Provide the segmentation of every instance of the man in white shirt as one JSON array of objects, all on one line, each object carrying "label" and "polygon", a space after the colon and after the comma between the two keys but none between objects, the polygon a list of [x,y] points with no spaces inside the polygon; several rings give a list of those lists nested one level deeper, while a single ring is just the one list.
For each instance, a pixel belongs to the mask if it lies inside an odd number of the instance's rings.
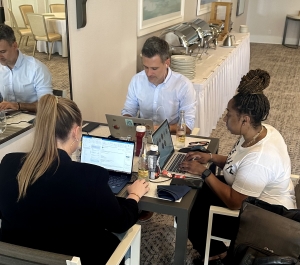
[{"label": "man in white shirt", "polygon": [[156,128],[167,118],[172,132],[176,132],[177,123],[178,123],[181,109],[185,111],[185,119],[188,135],[194,127],[196,106],[196,94],[193,85],[189,79],[182,75],[171,70],[170,65],[170,56],[168,43],[164,40],[157,37],[150,37],[145,42],[142,49],[142,58],[144,70],[134,76],[129,85],[127,97],[122,112],[122,116],[135,116],[139,113],[140,118],[145,118],[152,119]]},{"label": "man in white shirt", "polygon": [[0,110],[10,109],[19,110],[24,110],[34,112],[36,112],[37,102],[44,94],[52,94],[52,80],[51,75],[47,67],[42,63],[31,56],[24,55],[19,51],[14,32],[11,27],[2,24],[0,27]]}]

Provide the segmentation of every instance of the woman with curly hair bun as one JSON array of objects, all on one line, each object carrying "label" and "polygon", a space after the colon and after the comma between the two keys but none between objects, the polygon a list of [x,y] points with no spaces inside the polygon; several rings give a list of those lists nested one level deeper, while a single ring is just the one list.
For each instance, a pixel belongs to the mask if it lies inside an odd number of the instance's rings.
[{"label": "woman with curly hair bun", "polygon": [[[273,205],[281,205],[289,209],[296,208],[293,184],[290,178],[291,172],[291,165],[286,144],[280,133],[270,125],[261,123],[268,118],[270,107],[269,99],[264,95],[263,90],[270,84],[270,74],[262,69],[256,69],[248,72],[241,80],[235,96],[228,102],[226,115],[223,119],[228,129],[233,135],[241,135],[227,156],[222,155],[197,152],[191,152],[187,154],[186,159],[181,165],[181,169],[187,172],[200,175],[204,180],[203,188],[199,192],[198,196],[190,214],[189,231],[189,238],[194,247],[201,255],[200,259],[194,260],[194,264],[202,264],[205,250],[208,218],[209,209],[211,205],[226,207],[233,209],[240,209],[243,201],[248,197],[253,197]],[[214,218],[212,232],[215,236],[232,239],[238,226],[237,218],[218,215]],[[210,263],[220,264],[225,263],[224,257],[227,253],[227,249],[223,242],[212,240],[210,250]],[[222,169],[224,176],[216,176],[200,163],[211,162]]]}]

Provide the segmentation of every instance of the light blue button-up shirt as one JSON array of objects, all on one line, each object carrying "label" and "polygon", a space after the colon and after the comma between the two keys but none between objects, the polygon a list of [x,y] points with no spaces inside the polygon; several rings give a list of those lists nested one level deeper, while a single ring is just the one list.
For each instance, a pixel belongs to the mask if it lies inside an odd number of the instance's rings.
[{"label": "light blue button-up shirt", "polygon": [[43,95],[48,94],[52,94],[52,80],[51,75],[47,67],[41,62],[35,59],[34,57],[25,55],[20,51],[19,52],[18,58],[12,70],[8,67],[0,64],[0,93],[4,101],[15,102],[32,103],[38,101]]},{"label": "light blue button-up shirt", "polygon": [[168,74],[163,83],[156,86],[149,81],[145,72],[146,71],[141,71],[133,77],[129,85],[128,92],[124,107],[121,113],[123,115],[128,114],[133,117],[137,115],[138,111],[141,118],[152,119],[154,123],[159,124],[163,122],[166,118],[170,124],[178,124],[181,109],[185,111],[185,121],[188,128],[192,130],[194,128],[196,105],[196,93],[192,83],[189,79],[182,75],[173,71],[168,67]]}]

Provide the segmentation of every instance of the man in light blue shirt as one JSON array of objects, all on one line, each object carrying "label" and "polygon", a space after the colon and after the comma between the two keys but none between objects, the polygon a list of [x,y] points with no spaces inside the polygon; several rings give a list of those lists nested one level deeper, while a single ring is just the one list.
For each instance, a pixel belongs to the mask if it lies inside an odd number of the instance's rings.
[{"label": "man in light blue shirt", "polygon": [[147,39],[142,49],[142,58],[144,70],[134,76],[129,85],[127,97],[122,112],[122,116],[137,116],[138,112],[141,118],[153,119],[155,129],[167,118],[170,125],[170,131],[175,133],[181,109],[185,111],[185,119],[187,127],[187,132],[189,135],[194,127],[196,106],[196,92],[190,80],[181,74],[174,72],[170,69],[170,63],[169,46],[166,41],[157,37],[152,37]]},{"label": "man in light blue shirt", "polygon": [[31,56],[24,55],[19,51],[15,36],[12,28],[6,25],[0,25],[0,103],[0,110],[8,109],[21,110],[36,112],[37,102],[44,94],[52,94],[52,80],[51,75],[47,67],[42,63]]}]

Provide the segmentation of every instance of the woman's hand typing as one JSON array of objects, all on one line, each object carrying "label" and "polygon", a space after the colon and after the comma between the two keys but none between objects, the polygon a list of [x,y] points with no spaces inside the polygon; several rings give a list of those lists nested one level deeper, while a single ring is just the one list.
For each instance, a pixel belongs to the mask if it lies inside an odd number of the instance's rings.
[{"label": "woman's hand typing", "polygon": [[190,161],[194,160],[200,163],[205,164],[209,162],[210,161],[212,157],[210,153],[206,153],[195,151],[197,152],[191,152],[187,153],[186,158],[185,156],[185,161]]},{"label": "woman's hand typing", "polygon": [[180,170],[186,172],[196,175],[200,175],[200,177],[205,169],[208,169],[196,160],[194,158],[193,160],[194,156],[192,159],[188,160],[184,160],[181,164],[180,166]]},{"label": "woman's hand typing", "polygon": [[130,198],[136,200],[138,203],[141,198],[142,197],[148,192],[150,188],[149,186],[149,182],[148,182],[144,180],[138,179],[133,184],[128,186],[127,189],[128,194],[129,194],[127,198]]}]

